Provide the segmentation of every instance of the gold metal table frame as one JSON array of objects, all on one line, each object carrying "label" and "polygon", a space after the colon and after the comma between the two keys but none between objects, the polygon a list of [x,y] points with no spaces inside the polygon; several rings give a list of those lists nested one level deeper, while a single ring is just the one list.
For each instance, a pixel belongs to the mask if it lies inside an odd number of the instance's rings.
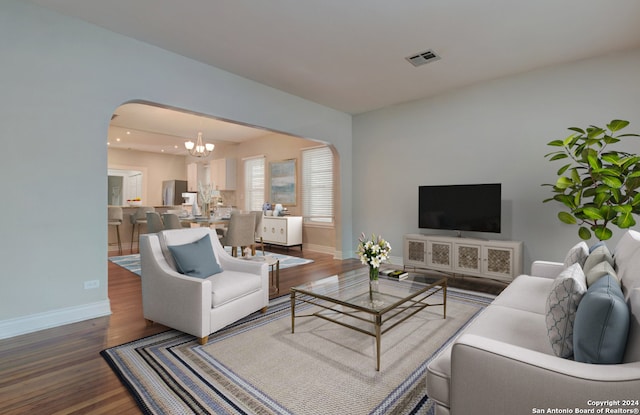
[{"label": "gold metal table frame", "polygon": [[[447,279],[443,278],[431,283],[421,283],[413,281],[400,281],[381,278],[380,291],[384,304],[376,305],[367,300],[369,296],[368,270],[358,279],[350,277],[354,282],[350,285],[343,287],[339,276],[334,276],[310,283],[291,288],[290,298],[291,304],[291,334],[295,333],[295,318],[317,317],[357,331],[375,338],[376,356],[376,371],[380,370],[381,337],[385,333],[419,312],[428,307],[437,306],[443,306],[443,318],[446,318],[446,301]],[[309,304],[322,309],[309,314],[302,314],[296,315],[296,304]],[[352,324],[340,321],[334,316],[341,317],[346,316],[371,326],[367,329]],[[442,292],[442,303],[429,303],[425,301],[438,292]],[[399,290],[394,291],[389,289],[394,284],[406,284],[406,293]],[[341,298],[345,293],[354,294],[345,298]]]}]

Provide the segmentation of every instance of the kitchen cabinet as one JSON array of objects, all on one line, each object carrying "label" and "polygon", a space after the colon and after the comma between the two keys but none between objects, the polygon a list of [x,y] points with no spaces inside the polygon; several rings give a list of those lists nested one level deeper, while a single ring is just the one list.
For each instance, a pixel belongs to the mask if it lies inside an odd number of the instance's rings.
[{"label": "kitchen cabinet", "polygon": [[187,165],[187,184],[188,192],[198,192],[198,165],[195,163],[191,163]]},{"label": "kitchen cabinet", "polygon": [[223,159],[215,159],[210,162],[210,176],[211,180],[215,185],[217,190],[236,190],[236,159],[230,159],[227,158]]}]

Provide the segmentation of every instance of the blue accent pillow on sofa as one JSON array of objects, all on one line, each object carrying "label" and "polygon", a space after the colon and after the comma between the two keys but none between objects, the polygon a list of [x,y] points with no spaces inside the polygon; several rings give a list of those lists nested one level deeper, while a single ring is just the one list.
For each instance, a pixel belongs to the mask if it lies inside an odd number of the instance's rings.
[{"label": "blue accent pillow on sofa", "polygon": [[188,244],[169,246],[168,247],[174,258],[178,272],[189,276],[203,279],[223,271],[217,261],[213,251],[209,233],[199,240]]},{"label": "blue accent pillow on sofa", "polygon": [[630,320],[629,311],[618,282],[616,278],[610,275],[606,275],[591,285],[579,303],[575,318],[573,336],[573,342],[574,360],[587,363],[606,364],[617,364],[622,362],[626,346]]}]

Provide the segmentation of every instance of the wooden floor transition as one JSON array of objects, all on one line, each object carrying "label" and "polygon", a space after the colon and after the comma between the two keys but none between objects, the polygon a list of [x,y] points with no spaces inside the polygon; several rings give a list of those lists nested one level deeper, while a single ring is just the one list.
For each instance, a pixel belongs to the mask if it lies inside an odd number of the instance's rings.
[{"label": "wooden floor transition", "polygon": [[[136,275],[108,261],[109,298],[111,305],[112,315],[19,336],[8,339],[0,340],[0,414],[141,414],[131,395],[99,354],[101,350],[161,332],[168,328],[160,325],[146,326],[142,314],[140,278]],[[293,249],[287,252],[272,246],[271,251],[313,259],[311,264],[280,270],[280,294],[287,294],[292,286],[361,267],[359,260],[334,260],[331,255]]]}]

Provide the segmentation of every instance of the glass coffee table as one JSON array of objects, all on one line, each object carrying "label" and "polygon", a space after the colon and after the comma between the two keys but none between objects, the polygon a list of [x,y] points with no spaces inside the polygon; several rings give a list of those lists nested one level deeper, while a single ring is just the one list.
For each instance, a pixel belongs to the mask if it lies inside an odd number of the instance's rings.
[{"label": "glass coffee table", "polygon": [[[340,325],[375,338],[376,356],[376,370],[380,371],[380,350],[381,336],[385,333],[427,307],[443,306],[443,318],[446,318],[446,301],[447,279],[443,278],[431,283],[423,283],[409,279],[399,281],[380,276],[378,293],[371,294],[367,267],[358,270],[328,277],[291,288],[291,331],[295,334],[295,319],[305,317],[317,317]],[[306,304],[317,306],[308,314],[296,314],[296,307]],[[438,302],[427,302],[434,294],[442,292],[441,297],[434,297]]]}]

